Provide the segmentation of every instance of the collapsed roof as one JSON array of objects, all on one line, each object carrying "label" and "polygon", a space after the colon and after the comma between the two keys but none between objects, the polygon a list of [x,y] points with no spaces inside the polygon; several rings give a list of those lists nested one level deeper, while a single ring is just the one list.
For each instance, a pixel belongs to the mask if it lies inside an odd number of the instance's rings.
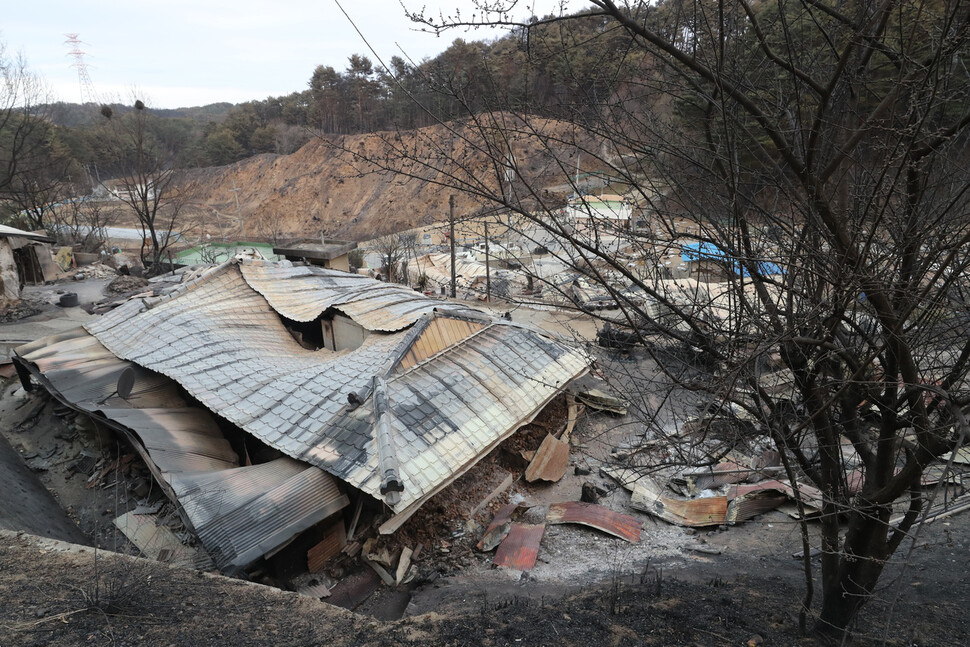
[{"label": "collapsed roof", "polygon": [[[539,412],[570,381],[584,373],[588,362],[577,349],[530,328],[368,278],[323,268],[237,259],[226,263],[160,297],[131,300],[82,329],[41,339],[16,350],[23,381],[32,373],[60,400],[127,434],[221,569],[239,569],[350,503],[331,476],[385,502],[392,515],[379,530],[391,534],[423,504]],[[246,466],[219,428],[221,418],[285,455],[268,463]],[[320,348],[307,348],[293,328],[323,340]]]}]

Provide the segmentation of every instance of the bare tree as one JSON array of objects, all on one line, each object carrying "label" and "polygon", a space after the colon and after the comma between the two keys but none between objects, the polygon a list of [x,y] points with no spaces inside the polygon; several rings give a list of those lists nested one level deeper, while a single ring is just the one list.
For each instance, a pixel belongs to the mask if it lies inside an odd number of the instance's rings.
[{"label": "bare tree", "polygon": [[[966,161],[970,6],[961,2],[863,1],[837,5],[809,0],[763,4],[674,0],[657,3],[593,0],[591,12],[511,22],[504,3],[483,3],[484,22],[518,29],[525,45],[567,31],[574,20],[595,20],[600,33],[627,52],[609,91],[598,88],[587,109],[557,123],[536,118],[522,102],[503,101],[498,86],[490,110],[447,125],[452,142],[427,135],[385,137],[385,149],[372,155],[346,150],[358,163],[446,186],[487,208],[505,208],[525,222],[525,236],[554,243],[556,259],[608,294],[618,309],[612,320],[646,345],[668,386],[704,395],[711,409],[745,412],[745,430],[773,442],[792,481],[821,489],[821,603],[814,629],[820,635],[842,639],[875,587],[886,564],[926,512],[927,500],[919,482],[927,464],[965,441],[970,352],[966,270],[970,261],[970,176]],[[550,170],[525,167],[525,159],[544,159],[577,196],[576,169],[580,163],[624,186],[650,226],[648,233],[601,212],[577,216],[559,195],[534,180]],[[713,282],[677,283],[663,263],[686,255],[684,266],[703,267]],[[803,526],[807,593],[802,616],[814,605],[808,527]],[[770,365],[780,365],[789,387],[780,391],[765,384]],[[433,31],[469,24],[457,19],[424,21]],[[573,55],[570,38],[562,37],[561,57]],[[686,353],[661,352],[656,344],[685,349]],[[657,421],[645,402],[645,421]],[[455,139],[469,152],[456,156]]]},{"label": "bare tree", "polygon": [[399,234],[387,234],[376,239],[372,243],[372,248],[380,254],[381,262],[381,272],[384,276],[387,282],[394,282],[398,280],[401,261],[404,260],[405,248]]},{"label": "bare tree", "polygon": [[79,185],[83,174],[67,150],[58,140],[54,127],[50,124],[47,112],[50,99],[41,81],[31,73],[22,57],[11,58],[7,55],[4,44],[0,42],[0,199],[7,201],[18,213],[23,225],[30,229],[44,229],[49,225],[58,202],[70,196],[72,191],[71,172]]},{"label": "bare tree", "polygon": [[279,245],[284,239],[287,232],[285,224],[285,220],[280,212],[276,208],[264,210],[254,218],[255,222],[253,228],[255,234],[275,246]]},{"label": "bare tree", "polygon": [[53,211],[52,224],[55,230],[57,239],[64,244],[72,246],[78,246],[82,252],[97,252],[107,244],[108,238],[108,229],[113,221],[110,211],[104,208],[102,204],[97,202],[84,201],[80,199],[71,199]]},{"label": "bare tree", "polygon": [[161,262],[170,246],[177,240],[179,234],[175,229],[187,197],[182,192],[177,171],[174,167],[174,160],[170,159],[152,135],[149,126],[150,115],[142,101],[136,99],[133,112],[115,117],[107,105],[101,109],[113,136],[105,138],[115,148],[113,152],[118,159],[123,174],[116,180],[115,196],[128,206],[142,232],[141,259],[152,275],[165,271]]}]

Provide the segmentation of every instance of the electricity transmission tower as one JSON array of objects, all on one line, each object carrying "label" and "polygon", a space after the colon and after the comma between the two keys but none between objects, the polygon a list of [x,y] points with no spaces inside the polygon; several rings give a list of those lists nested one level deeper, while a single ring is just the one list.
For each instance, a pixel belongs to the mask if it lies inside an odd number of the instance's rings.
[{"label": "electricity transmission tower", "polygon": [[79,38],[79,34],[75,33],[64,34],[67,39],[64,44],[69,45],[71,48],[68,55],[73,57],[74,61],[71,66],[77,68],[80,90],[81,103],[97,103],[97,96],[91,79],[88,70],[88,66],[84,59],[85,53],[81,48],[83,42]]}]

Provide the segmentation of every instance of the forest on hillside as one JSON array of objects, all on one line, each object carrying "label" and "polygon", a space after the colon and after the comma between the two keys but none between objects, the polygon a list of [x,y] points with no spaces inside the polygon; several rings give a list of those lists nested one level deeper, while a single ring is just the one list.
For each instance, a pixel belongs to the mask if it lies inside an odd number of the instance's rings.
[{"label": "forest on hillside", "polygon": [[[414,63],[396,55],[383,66],[362,54],[352,54],[344,70],[322,65],[315,67],[304,90],[236,105],[224,104],[174,110],[152,110],[148,128],[174,166],[188,168],[226,165],[261,153],[290,154],[317,134],[338,135],[418,128],[495,108],[526,108],[539,116],[573,120],[596,111],[640,74],[648,74],[628,34],[598,18],[579,13],[573,20],[510,31],[506,36],[486,42],[457,39],[437,57]],[[57,137],[83,167],[97,170],[99,176],[113,177],[119,170],[106,153],[101,106],[58,103],[45,107]],[[132,107],[111,103],[113,114],[125,115]]]}]

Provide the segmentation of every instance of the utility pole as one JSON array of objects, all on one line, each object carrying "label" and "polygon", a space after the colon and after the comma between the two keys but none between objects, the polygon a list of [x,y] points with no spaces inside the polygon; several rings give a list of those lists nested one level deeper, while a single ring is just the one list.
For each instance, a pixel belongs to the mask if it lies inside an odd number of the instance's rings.
[{"label": "utility pole", "polygon": [[456,299],[456,259],[455,236],[454,200],[454,195],[449,195],[449,220],[450,234],[449,238],[450,242],[451,270],[451,287],[450,296]]},{"label": "utility pole", "polygon": [[237,219],[241,219],[241,211],[238,199],[238,191],[240,190],[236,185],[234,178],[232,180],[233,189],[232,187],[237,214]]},{"label": "utility pole", "polygon": [[485,250],[486,282],[486,302],[490,302],[490,274],[489,251],[489,241],[488,222],[487,215],[484,224]]},{"label": "utility pole", "polygon": [[[237,216],[236,226],[241,228],[242,224],[241,210],[238,198],[239,189],[236,185],[234,177],[232,180],[232,190],[234,198]],[[223,237],[223,242],[228,242],[227,232],[222,226],[221,220],[220,223],[220,228],[222,229]]]}]

